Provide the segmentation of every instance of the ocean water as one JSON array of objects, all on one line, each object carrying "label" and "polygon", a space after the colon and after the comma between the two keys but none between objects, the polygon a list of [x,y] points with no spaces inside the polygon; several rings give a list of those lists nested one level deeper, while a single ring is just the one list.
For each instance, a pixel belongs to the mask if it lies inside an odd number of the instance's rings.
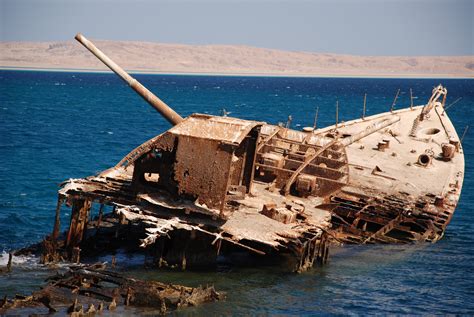
[{"label": "ocean water", "polygon": [[[8,251],[36,242],[52,230],[58,184],[66,179],[87,176],[112,166],[137,145],[169,128],[169,124],[113,74],[13,71],[0,71],[0,266],[6,265]],[[119,265],[127,266],[130,273],[141,277],[190,285],[214,284],[218,290],[227,291],[227,300],[176,312],[177,315],[284,314],[298,315],[325,314],[474,314],[474,235],[473,186],[474,134],[468,132],[463,143],[466,162],[465,180],[461,200],[444,238],[436,244],[374,246],[348,246],[332,250],[328,265],[303,274],[288,274],[276,267],[226,267],[204,272],[178,272],[143,269],[140,261],[130,259],[125,255],[119,259]],[[416,104],[426,103],[434,86],[441,83],[448,88],[448,104],[462,97],[448,112],[460,135],[466,126],[472,124],[474,103],[474,81],[466,79],[383,79],[239,77],[156,75],[136,75],[137,79],[154,92],[184,117],[194,112],[218,114],[224,109],[232,116],[275,123],[287,121],[288,115],[292,115],[292,127],[312,126],[315,108],[319,107],[319,126],[334,124],[335,117],[335,101],[339,101],[339,120],[350,120],[361,116],[364,93],[367,93],[367,115],[389,110],[396,92],[400,87],[401,93],[395,108],[409,106],[409,88],[413,89]],[[0,275],[0,297],[36,290],[54,269],[40,266],[35,258],[15,258],[14,274]],[[68,224],[68,211],[64,207],[62,224]],[[140,311],[126,310],[121,313],[132,315]]]}]

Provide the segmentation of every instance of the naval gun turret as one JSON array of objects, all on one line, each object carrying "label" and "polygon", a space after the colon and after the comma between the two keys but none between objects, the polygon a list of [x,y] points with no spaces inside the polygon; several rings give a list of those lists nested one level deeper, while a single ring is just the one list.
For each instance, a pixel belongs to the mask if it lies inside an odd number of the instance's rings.
[{"label": "naval gun turret", "polygon": [[122,79],[135,91],[167,120],[174,126],[184,119],[159,98],[126,72],[100,50],[90,41],[79,32],[74,38],[79,42]]},{"label": "naval gun turret", "polygon": [[244,194],[250,191],[254,158],[257,139],[262,123],[227,117],[216,117],[199,114],[195,114],[185,120],[171,108],[120,67],[81,34],[77,34],[75,38],[121,78],[134,90],[174,126],[170,130],[140,146],[128,155],[117,165],[127,169],[133,164],[133,173],[132,186],[135,192],[149,192],[156,188],[161,189],[171,194],[190,199],[205,207],[198,210],[215,210],[220,216],[224,216],[225,203],[229,192]]}]

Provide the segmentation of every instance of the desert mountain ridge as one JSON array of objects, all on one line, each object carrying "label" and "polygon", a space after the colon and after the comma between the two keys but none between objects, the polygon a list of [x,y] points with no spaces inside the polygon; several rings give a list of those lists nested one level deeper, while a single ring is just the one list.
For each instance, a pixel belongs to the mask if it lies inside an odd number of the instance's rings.
[{"label": "desert mountain ridge", "polygon": [[[319,76],[432,77],[474,77],[474,56],[366,56],[288,51],[253,47],[240,45],[201,45],[169,44],[146,42],[93,40],[93,42],[105,53],[124,69],[135,72],[171,73],[241,74],[246,75]],[[105,66],[94,56],[78,43],[74,41],[64,41],[62,42],[0,42],[0,67],[7,68],[75,69],[73,70],[108,70]]]}]

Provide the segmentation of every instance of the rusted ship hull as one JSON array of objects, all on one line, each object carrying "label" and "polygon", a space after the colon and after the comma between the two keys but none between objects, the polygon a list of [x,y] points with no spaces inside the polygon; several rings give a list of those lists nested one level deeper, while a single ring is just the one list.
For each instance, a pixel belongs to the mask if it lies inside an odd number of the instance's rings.
[{"label": "rusted ship hull", "polygon": [[[159,245],[160,262],[182,265],[183,261],[189,266],[213,263],[222,249],[221,243],[258,254],[288,253],[298,261],[295,271],[312,266],[314,260],[324,262],[327,255],[327,240],[350,243],[401,243],[421,241],[435,242],[441,238],[454,212],[462,187],[464,163],[460,141],[451,123],[441,107],[433,108],[435,115],[425,119],[414,136],[410,136],[412,125],[424,107],[414,107],[349,122],[337,127],[329,127],[310,134],[268,125],[263,126],[257,142],[255,157],[256,174],[252,193],[227,199],[226,205],[240,205],[248,208],[244,213],[227,210],[228,215],[222,215],[190,201],[176,200],[167,191],[135,194],[131,157],[142,157],[156,147],[160,138],[153,139],[131,153],[115,167],[95,177],[68,181],[60,192],[59,200],[72,202],[73,207],[71,227],[66,246],[77,247],[80,243],[81,229],[89,214],[91,202],[114,205],[116,213],[126,221],[148,223],[147,236],[143,241],[142,246]],[[308,161],[304,153],[313,148],[320,150],[309,151],[316,159],[307,165],[317,176],[318,186],[312,193],[316,198],[299,194],[299,184],[292,184],[286,197],[280,192],[297,169]],[[304,212],[300,214],[301,220],[292,224],[285,224],[262,215],[260,211],[270,204],[282,205],[284,200],[286,205],[292,199],[296,207],[314,204],[314,209],[307,208],[306,213],[311,212],[311,218]],[[286,152],[285,161],[279,168],[272,165],[272,161],[264,160],[265,154]],[[442,144],[454,144],[454,151],[449,158],[443,156]],[[373,132],[359,139],[351,138],[376,126]],[[275,169],[279,174],[280,184],[273,179]],[[316,146],[316,141],[327,140],[326,145]],[[169,248],[174,250],[163,257],[164,250]],[[334,143],[325,139],[333,137],[338,141]],[[426,154],[429,162],[422,164]],[[180,234],[169,234],[176,229]],[[266,226],[267,233],[260,230]],[[302,259],[310,253],[309,259]]]},{"label": "rusted ship hull", "polygon": [[326,209],[331,211],[333,230],[338,238],[350,243],[398,243],[424,241],[435,242],[442,238],[444,232],[452,217],[460,197],[464,174],[464,156],[460,140],[442,105],[437,103],[420,122],[419,117],[425,107],[415,107],[378,115],[367,119],[349,122],[339,129],[341,134],[348,135],[368,125],[370,121],[397,116],[401,119],[384,130],[366,137],[346,147],[351,180],[339,192],[331,196]]},{"label": "rusted ship hull", "polygon": [[17,294],[14,298],[9,299],[5,296],[0,302],[0,314],[4,316],[15,315],[47,315],[58,313],[62,315],[81,316],[93,316],[117,310],[116,314],[120,315],[132,312],[125,310],[131,307],[138,307],[147,309],[151,313],[163,315],[174,310],[220,300],[225,298],[224,294],[216,292],[212,286],[200,287],[195,288],[152,281],[146,281],[125,277],[115,271],[107,270],[104,264],[71,267],[68,271],[49,277],[45,286],[27,296]]},{"label": "rusted ship hull", "polygon": [[[254,121],[197,114],[182,118],[113,62],[82,36],[77,35],[78,40],[115,72],[175,126],[144,143],[124,157],[116,166],[97,175],[81,179],[71,179],[62,184],[59,194],[55,225],[45,259],[56,259],[61,256],[77,262],[81,252],[91,241],[92,204],[100,204],[99,214],[94,222],[98,232],[104,228],[101,221],[105,204],[113,207],[112,217],[117,223],[118,233],[121,225],[140,229],[140,247],[155,255],[155,263],[183,267],[208,265],[216,261],[218,255],[241,250],[263,257],[291,258],[291,270],[302,271],[327,260],[329,242],[346,243],[401,243],[439,240],[452,217],[461,191],[464,169],[464,159],[461,142],[444,109],[447,90],[441,86],[436,87],[426,105],[389,112],[320,129],[291,130],[288,126],[277,126]],[[59,243],[60,213],[63,202],[72,207],[71,220],[63,243]]]}]

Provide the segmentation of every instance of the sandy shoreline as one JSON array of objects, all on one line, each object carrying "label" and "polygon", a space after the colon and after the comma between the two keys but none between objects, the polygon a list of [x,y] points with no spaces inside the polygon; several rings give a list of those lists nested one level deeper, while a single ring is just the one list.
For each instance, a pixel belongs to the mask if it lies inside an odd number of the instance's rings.
[{"label": "sandy shoreline", "polygon": [[[380,74],[376,75],[370,74],[346,75],[338,74],[286,74],[260,73],[215,73],[193,72],[165,72],[152,70],[148,71],[140,70],[126,70],[129,74],[158,75],[170,75],[193,76],[216,76],[223,77],[227,76],[232,77],[279,77],[283,78],[287,77],[292,78],[374,78],[425,79],[474,79],[474,77],[462,76],[454,74],[451,75],[441,74]],[[53,68],[31,67],[10,67],[0,66],[0,70],[23,71],[56,72],[85,73],[113,73],[109,70],[80,68]]]},{"label": "sandy shoreline", "polygon": [[[192,45],[140,42],[112,41],[93,40],[95,44],[114,61],[130,73],[139,74],[168,74],[191,75],[296,77],[315,77],[408,78],[474,78],[474,56],[364,56],[322,53],[286,51],[235,45]],[[102,72],[108,70],[101,62],[77,42],[73,41],[63,42],[0,42],[0,69],[59,71],[88,72]]]}]

